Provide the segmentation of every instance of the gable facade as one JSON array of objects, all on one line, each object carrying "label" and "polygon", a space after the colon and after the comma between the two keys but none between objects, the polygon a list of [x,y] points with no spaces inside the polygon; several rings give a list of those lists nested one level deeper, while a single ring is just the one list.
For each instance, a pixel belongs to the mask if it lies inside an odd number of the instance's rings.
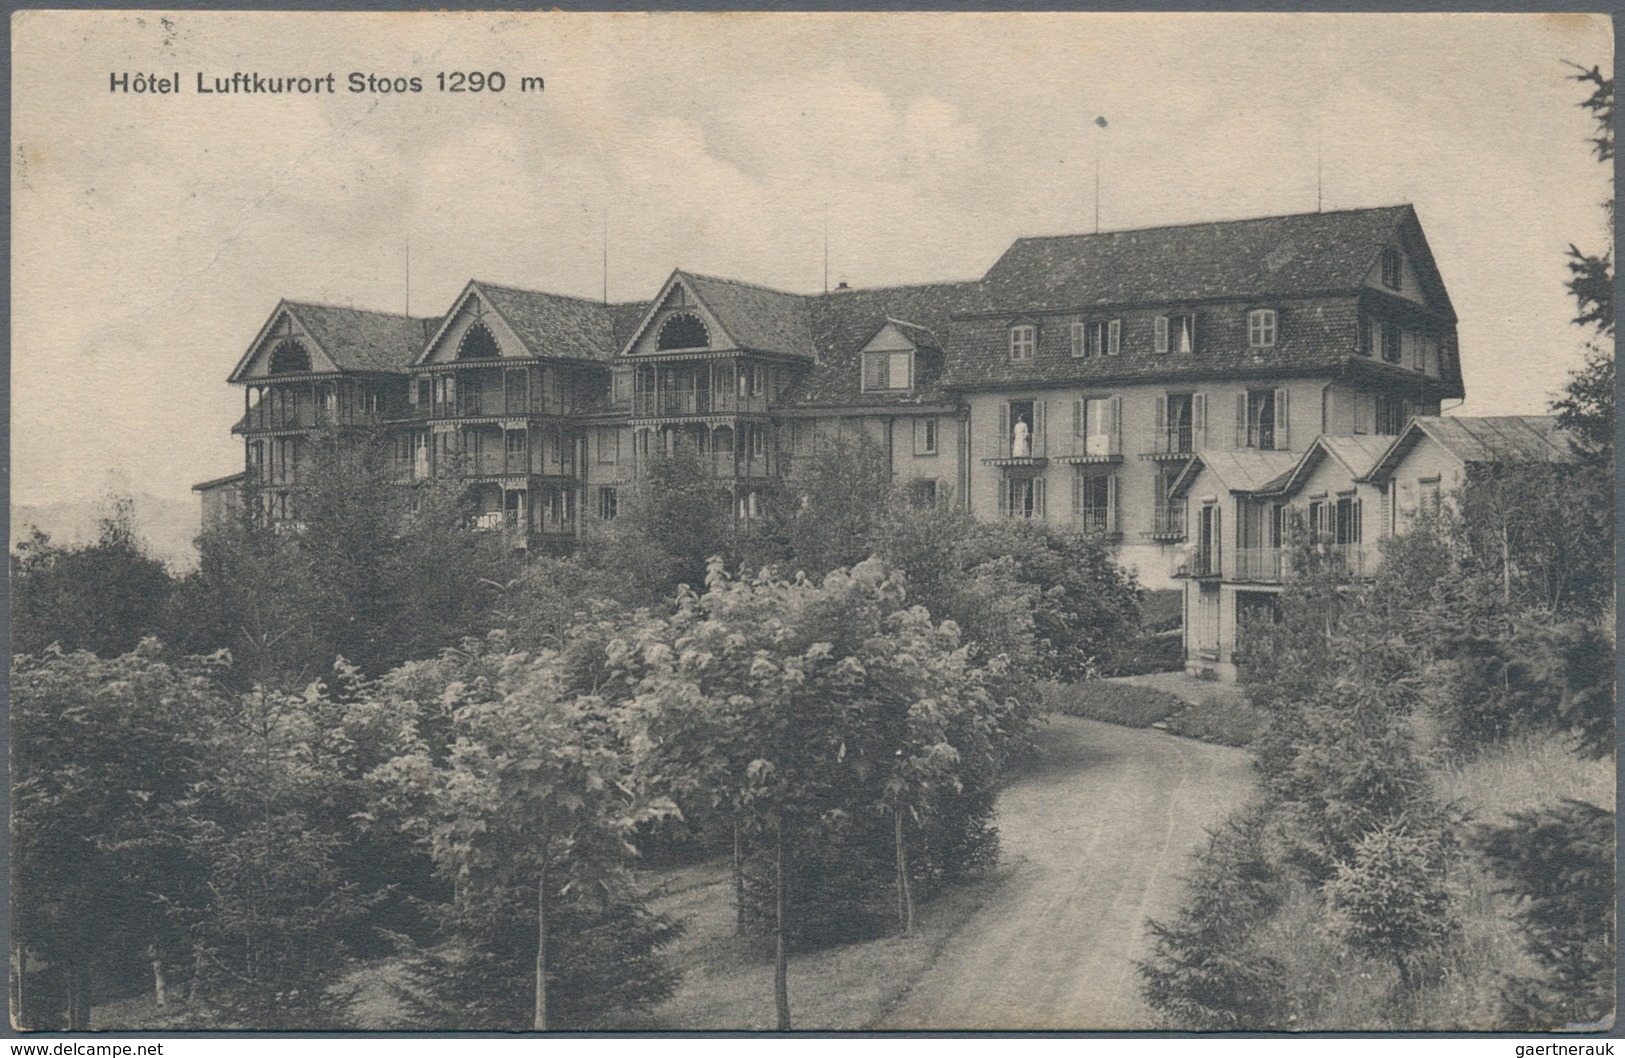
[{"label": "gable facade", "polygon": [[[378,314],[306,321],[300,305],[282,304],[231,378],[247,390],[284,391],[299,411],[278,426],[306,445],[324,425],[320,408],[378,390],[366,420],[392,430],[401,480],[452,475],[466,480],[479,499],[481,525],[509,527],[522,540],[574,538],[590,517],[615,517],[623,489],[660,453],[689,449],[734,488],[737,515],[752,518],[795,484],[796,465],[824,438],[866,439],[919,501],[960,503],[979,517],[1022,517],[1106,535],[1148,588],[1181,586],[1179,555],[1194,533],[1187,489],[1174,486],[1205,455],[1292,464],[1323,434],[1386,440],[1461,392],[1453,310],[1410,206],[1017,241],[980,280],[804,295],[676,270],[646,303],[612,305],[472,281],[440,320],[424,321]],[[280,380],[268,370],[279,328],[309,345],[313,370]],[[261,458],[245,455],[251,481],[268,483]],[[247,407],[240,433],[266,432]],[[1228,531],[1242,517],[1227,485]],[[355,348],[334,352],[337,333]]]}]

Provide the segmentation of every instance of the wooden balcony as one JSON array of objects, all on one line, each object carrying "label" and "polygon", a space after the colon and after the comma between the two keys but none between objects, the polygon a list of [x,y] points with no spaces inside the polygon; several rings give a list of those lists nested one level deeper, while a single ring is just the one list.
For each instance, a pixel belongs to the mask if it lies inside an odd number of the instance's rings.
[{"label": "wooden balcony", "polygon": [[1176,541],[1184,539],[1186,535],[1186,510],[1183,501],[1154,505],[1152,513],[1152,526],[1146,535],[1154,540],[1165,541]]}]

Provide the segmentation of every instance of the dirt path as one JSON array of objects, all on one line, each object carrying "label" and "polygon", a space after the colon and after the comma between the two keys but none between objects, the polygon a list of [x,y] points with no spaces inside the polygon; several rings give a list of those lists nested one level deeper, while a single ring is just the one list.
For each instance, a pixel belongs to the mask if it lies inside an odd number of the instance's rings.
[{"label": "dirt path", "polygon": [[1179,906],[1190,853],[1205,840],[1205,830],[1245,799],[1253,783],[1244,751],[1193,742],[1154,731],[1127,729],[1075,718],[1055,717],[1042,736],[1042,763],[1000,795],[999,820],[1004,856],[1013,873],[1008,888],[950,940],[941,955],[881,1026],[894,1029],[1128,1029],[1152,1027],[1141,998],[1133,962],[1149,953],[1146,917],[1169,917]]}]

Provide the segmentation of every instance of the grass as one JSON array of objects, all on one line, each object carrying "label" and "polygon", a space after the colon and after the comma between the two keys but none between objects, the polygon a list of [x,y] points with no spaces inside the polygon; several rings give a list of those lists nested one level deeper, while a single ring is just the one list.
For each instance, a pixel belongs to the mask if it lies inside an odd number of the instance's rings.
[{"label": "grass", "polygon": [[1586,801],[1612,811],[1616,805],[1615,764],[1614,758],[1586,759],[1572,753],[1566,735],[1546,733],[1518,737],[1493,746],[1470,759],[1441,767],[1436,783],[1439,794],[1445,801],[1458,803],[1480,823],[1504,823],[1508,813],[1531,809],[1567,798]]},{"label": "grass", "polygon": [[[725,861],[690,870],[683,889],[670,887],[654,908],[684,920],[688,926],[669,954],[685,970],[676,995],[649,1013],[614,1026],[626,1030],[670,1031],[771,1030],[776,1027],[773,958],[766,945],[736,936],[730,871]],[[915,931],[910,937],[894,936],[790,956],[788,986],[793,1028],[798,1030],[853,1031],[875,1027],[894,1009],[919,977],[932,966],[952,935],[1003,887],[1003,872],[956,887],[917,909]]]},{"label": "grass", "polygon": [[[674,997],[647,1013],[626,1015],[600,1028],[609,1031],[764,1031],[776,1028],[773,957],[768,945],[736,936],[730,865],[724,860],[650,873],[659,893],[652,907],[685,921],[687,928],[666,954],[684,973]],[[958,885],[916,909],[916,929],[910,937],[892,936],[791,956],[788,979],[792,1024],[796,1030],[857,1031],[880,1025],[937,957],[958,929],[1002,890],[1007,869]],[[345,980],[357,993],[352,1012],[355,1030],[409,1031],[413,1028],[390,984],[399,978],[398,959],[383,959],[362,965]],[[93,1027],[100,1030],[174,1027],[188,1012],[188,1005],[173,998],[168,1008],[158,1009],[149,994],[96,1006]]]}]

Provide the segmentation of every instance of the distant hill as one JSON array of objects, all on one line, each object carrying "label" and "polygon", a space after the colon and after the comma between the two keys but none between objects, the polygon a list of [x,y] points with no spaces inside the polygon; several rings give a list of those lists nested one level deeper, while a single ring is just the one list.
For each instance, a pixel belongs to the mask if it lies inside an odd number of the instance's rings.
[{"label": "distant hill", "polygon": [[[133,496],[133,527],[151,555],[165,562],[175,573],[195,567],[198,559],[194,541],[201,527],[201,506],[196,496],[184,501],[161,498],[145,492]],[[10,545],[13,549],[35,526],[47,533],[53,542],[70,545],[85,543],[95,538],[100,520],[108,511],[107,500],[62,501],[40,505],[18,504],[11,508]]]}]

